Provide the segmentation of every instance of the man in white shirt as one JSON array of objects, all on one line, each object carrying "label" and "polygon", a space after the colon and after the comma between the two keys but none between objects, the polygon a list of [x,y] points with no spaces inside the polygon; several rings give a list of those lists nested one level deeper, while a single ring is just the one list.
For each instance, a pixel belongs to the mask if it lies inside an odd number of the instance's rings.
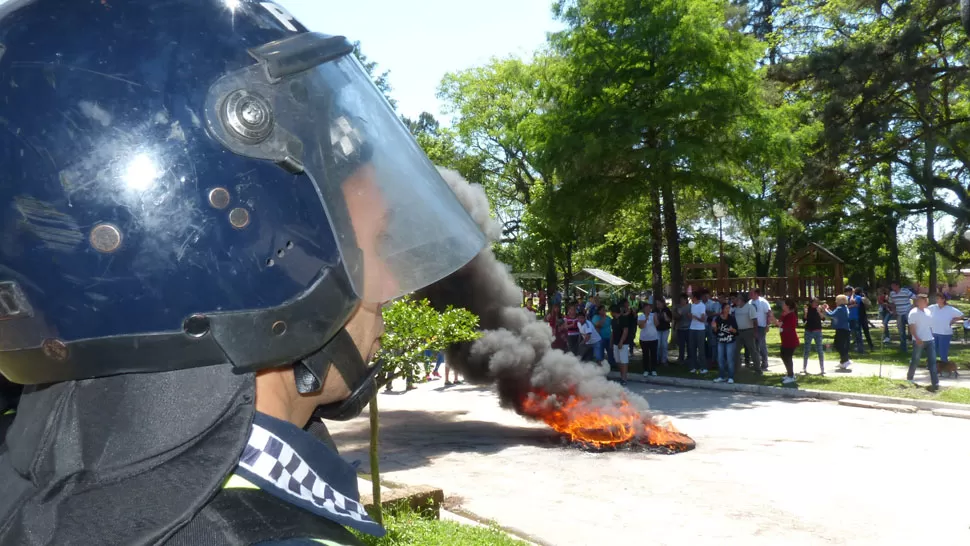
[{"label": "man in white shirt", "polygon": [[917,366],[923,353],[926,352],[931,381],[931,390],[938,390],[939,384],[934,339],[932,329],[932,317],[928,309],[928,298],[925,294],[921,294],[915,300],[916,306],[909,311],[908,320],[909,331],[913,338],[914,346],[907,377],[908,381],[913,382]]},{"label": "man in white shirt", "polygon": [[756,340],[757,330],[757,310],[752,301],[745,301],[743,295],[739,293],[735,299],[734,315],[738,326],[738,333],[736,345],[735,361],[740,362],[740,353],[743,346],[746,355],[754,361],[753,368],[758,374],[762,373],[762,368],[765,362],[761,360],[761,354],[758,349]]},{"label": "man in white shirt", "polygon": [[753,288],[749,294],[750,300],[757,310],[757,325],[756,342],[758,346],[758,350],[761,356],[762,370],[764,371],[768,369],[768,354],[766,337],[769,323],[773,322],[774,318],[770,305],[766,299],[762,298],[760,288]]},{"label": "man in white shirt", "polygon": [[603,359],[603,350],[601,342],[602,339],[599,333],[590,320],[584,315],[580,315],[580,319],[578,323],[578,329],[583,341],[580,346],[580,360],[585,361],[592,359],[599,364]]},{"label": "man in white shirt", "polygon": [[657,374],[659,335],[656,324],[657,324],[656,314],[652,310],[652,306],[648,303],[643,303],[637,318],[640,333],[639,338],[643,361],[644,370],[643,376],[656,376]]},{"label": "man in white shirt", "polygon": [[688,358],[691,368],[690,372],[704,374],[708,372],[706,365],[705,350],[705,336],[707,325],[706,305],[701,302],[697,292],[693,292],[691,296],[691,323],[689,328],[688,349]]}]

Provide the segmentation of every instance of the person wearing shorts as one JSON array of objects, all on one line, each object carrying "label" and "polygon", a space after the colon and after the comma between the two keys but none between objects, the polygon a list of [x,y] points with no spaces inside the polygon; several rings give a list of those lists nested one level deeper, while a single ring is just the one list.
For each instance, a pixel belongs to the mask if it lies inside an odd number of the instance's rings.
[{"label": "person wearing shorts", "polygon": [[629,347],[629,341],[633,334],[629,330],[628,322],[621,316],[621,309],[619,305],[612,305],[611,312],[613,318],[612,333],[612,342],[614,358],[617,363],[620,370],[621,379],[620,382],[622,386],[626,384],[630,356]]}]

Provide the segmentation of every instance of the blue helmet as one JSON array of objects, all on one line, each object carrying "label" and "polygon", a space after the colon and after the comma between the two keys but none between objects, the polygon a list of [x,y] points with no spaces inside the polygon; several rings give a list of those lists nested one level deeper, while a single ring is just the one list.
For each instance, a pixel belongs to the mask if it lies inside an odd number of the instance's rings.
[{"label": "blue helmet", "polygon": [[[484,237],[356,60],[346,38],[310,32],[278,5],[261,0],[10,0],[0,6],[0,210],[0,373],[16,383],[39,384],[111,375],[224,365],[239,373],[297,363],[303,370],[301,391],[315,390],[340,344],[343,327],[360,302],[384,302],[434,282],[466,264],[484,246]],[[349,384],[361,384],[366,367]]]}]

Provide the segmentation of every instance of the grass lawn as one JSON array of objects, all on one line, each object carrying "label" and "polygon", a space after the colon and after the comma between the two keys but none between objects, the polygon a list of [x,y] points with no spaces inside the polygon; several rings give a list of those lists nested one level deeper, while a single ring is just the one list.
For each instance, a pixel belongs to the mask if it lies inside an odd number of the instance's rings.
[{"label": "grass lawn", "polygon": [[[914,399],[932,400],[966,404],[970,404],[970,388],[942,388],[935,393],[922,386],[915,386],[905,381],[869,376],[854,377],[850,374],[831,372],[825,376],[813,375],[798,375],[798,386],[802,388],[838,392],[869,394]],[[767,373],[760,375],[742,367],[736,370],[735,379],[736,383],[776,386],[781,386],[782,373]],[[661,376],[680,377],[698,379],[703,377],[692,374],[682,366],[672,365],[667,367],[662,367],[657,371]],[[632,358],[630,365],[630,374],[641,374],[643,370],[642,361],[638,358]],[[712,380],[717,376],[716,370],[712,370],[704,378]]]},{"label": "grass lawn", "polygon": [[[870,319],[873,326],[869,329],[873,344],[873,351],[869,350],[864,337],[865,354],[860,356],[850,350],[850,356],[853,362],[908,366],[912,352],[912,344],[907,342],[907,353],[900,352],[898,331],[894,323],[890,323],[890,332],[891,342],[884,345],[882,323],[877,319]],[[970,335],[964,344],[962,322],[953,326],[953,337],[950,348],[950,361],[960,366],[970,365]],[[777,327],[771,327],[768,332],[767,339],[770,356],[777,357],[780,353],[780,334]],[[827,345],[831,348],[826,355],[827,360],[838,361],[838,354],[834,348],[834,330],[826,327],[823,331],[823,345]],[[950,302],[963,312],[970,317],[970,302]],[[804,348],[802,344],[796,352],[795,357],[796,369],[801,360]],[[804,330],[800,320],[799,337],[804,345]],[[675,354],[676,342],[669,344]],[[775,314],[780,317],[780,308],[775,308]],[[639,339],[639,330],[635,339]],[[810,359],[815,359],[810,354]]]},{"label": "grass lawn", "polygon": [[359,538],[366,544],[371,546],[440,545],[471,546],[523,546],[523,542],[514,539],[496,528],[465,525],[454,522],[428,519],[422,517],[414,512],[406,511],[385,511],[384,516],[387,535],[379,539],[368,535],[358,534]]}]

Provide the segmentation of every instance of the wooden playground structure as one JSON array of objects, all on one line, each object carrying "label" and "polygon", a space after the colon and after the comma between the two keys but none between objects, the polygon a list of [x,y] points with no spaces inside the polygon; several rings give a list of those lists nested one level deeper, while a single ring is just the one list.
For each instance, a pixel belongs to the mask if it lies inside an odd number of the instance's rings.
[{"label": "wooden playground structure", "polygon": [[[835,254],[816,243],[812,243],[791,257],[788,264],[788,277],[730,277],[728,264],[722,259],[719,263],[688,264],[684,266],[684,277],[685,288],[690,287],[692,291],[704,288],[720,294],[746,291],[756,287],[760,288],[764,297],[771,299],[793,298],[797,301],[805,301],[815,297],[825,301],[833,301],[836,295],[844,293],[844,262]],[[699,275],[707,275],[697,278],[693,278]]]}]

